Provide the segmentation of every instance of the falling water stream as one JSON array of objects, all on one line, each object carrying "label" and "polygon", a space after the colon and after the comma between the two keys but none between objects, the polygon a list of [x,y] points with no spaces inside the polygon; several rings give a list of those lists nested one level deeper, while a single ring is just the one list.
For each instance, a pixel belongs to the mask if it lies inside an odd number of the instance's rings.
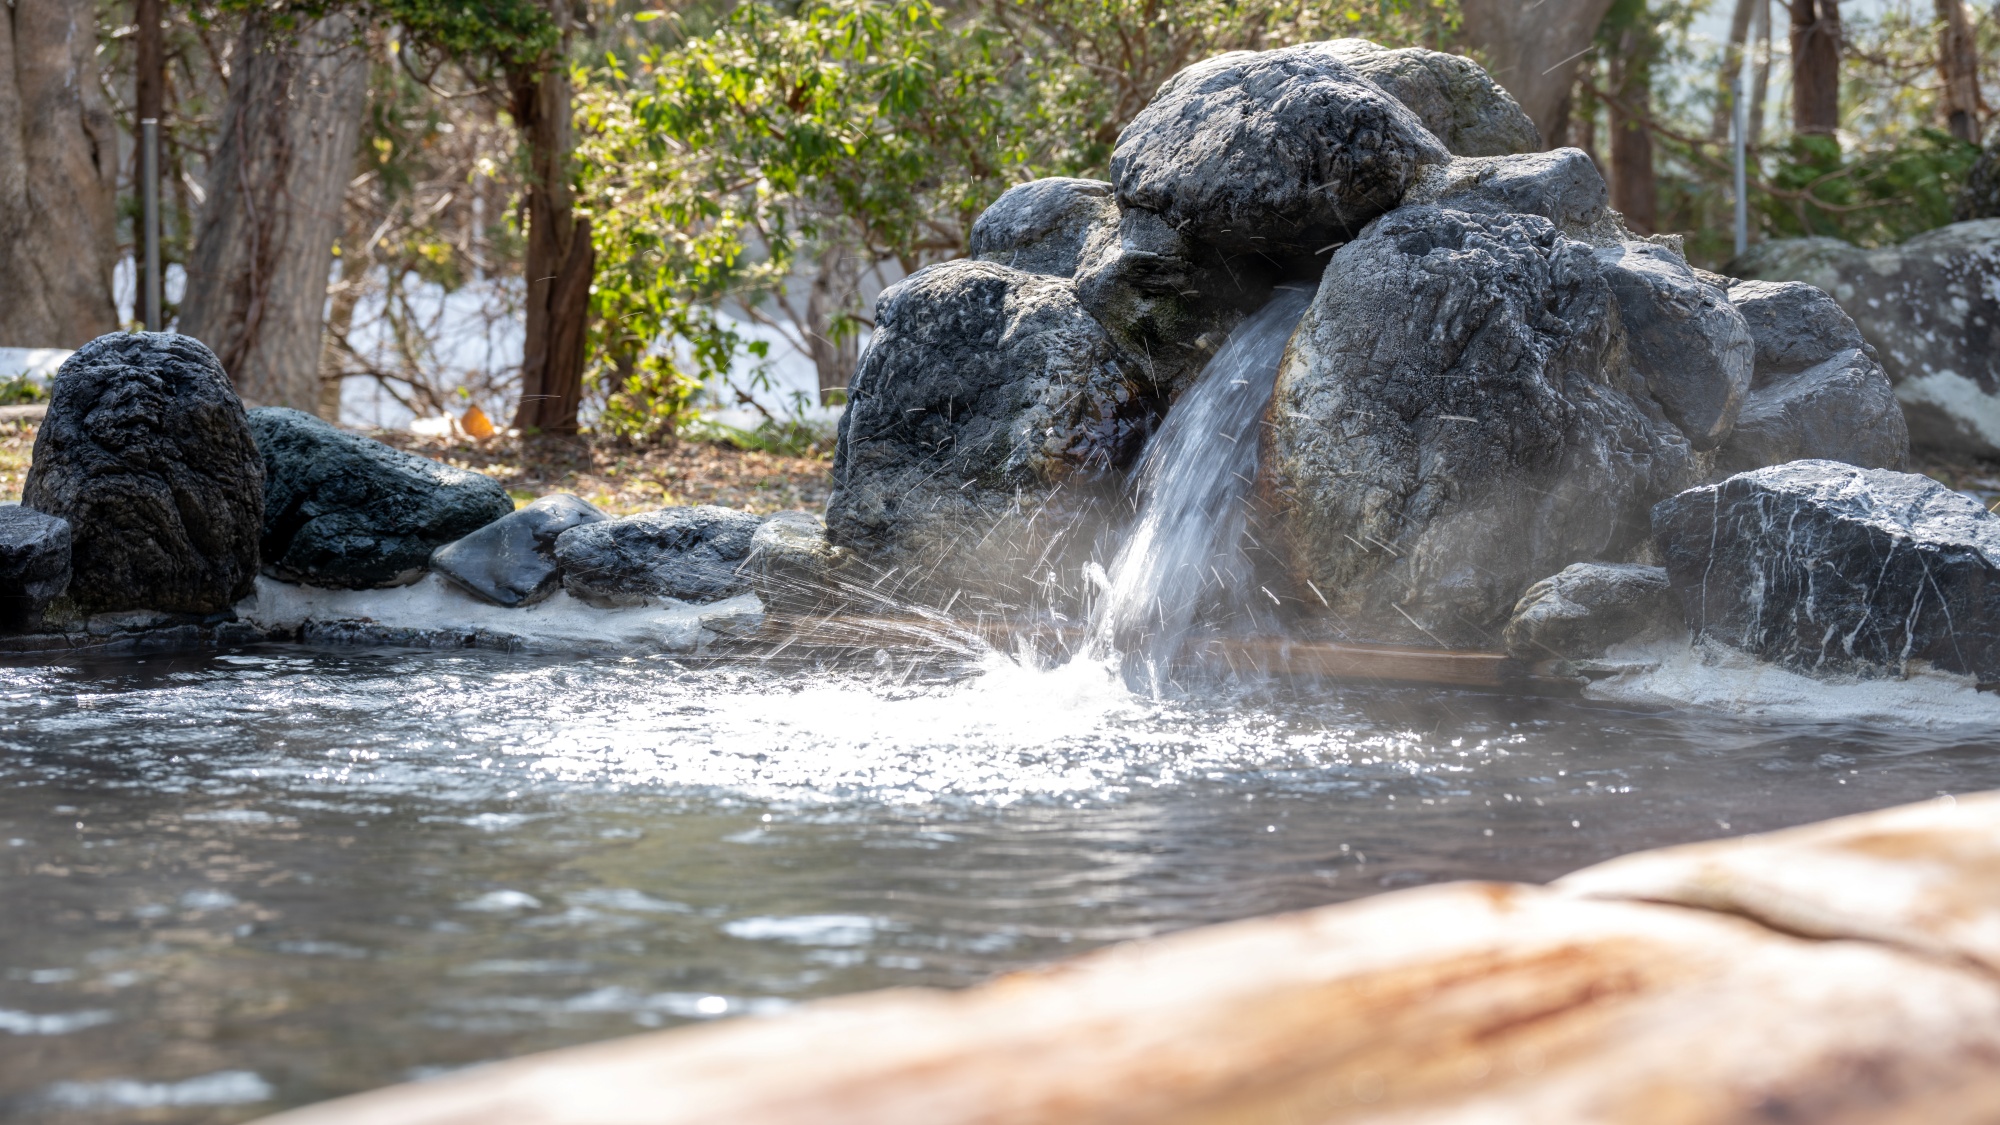
[{"label": "falling water stream", "polygon": [[1259,427],[1271,401],[1277,371],[1288,341],[1313,298],[1315,285],[1295,283],[1281,286],[1264,307],[1241,323],[1172,410],[1145,450],[1138,471],[1138,514],[1134,525],[1108,571],[1097,609],[1091,656],[1119,661],[1131,682],[1159,693],[1166,685],[1199,611],[1213,607],[1247,611],[1254,578],[1243,544],[1248,518],[1247,506],[1258,468]]}]

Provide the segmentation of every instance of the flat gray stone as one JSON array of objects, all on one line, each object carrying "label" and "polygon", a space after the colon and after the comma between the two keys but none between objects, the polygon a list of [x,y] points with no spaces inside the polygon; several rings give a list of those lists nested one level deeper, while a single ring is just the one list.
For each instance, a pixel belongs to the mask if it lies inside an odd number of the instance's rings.
[{"label": "flat gray stone", "polygon": [[1594,161],[1579,149],[1563,148],[1552,151],[1482,158],[1461,157],[1444,164],[1425,166],[1403,199],[1403,206],[1430,204],[1480,214],[1532,214],[1548,219],[1567,237],[1601,247],[1619,245],[1634,238],[1610,207],[1608,188]]},{"label": "flat gray stone", "polygon": [[620,518],[583,523],[560,533],[554,551],[564,589],[573,597],[601,606],[640,605],[666,598],[689,602],[712,602],[748,590],[750,578],[739,570],[761,521],[759,517],[733,509],[704,505],[664,509]]},{"label": "flat gray stone", "polygon": [[544,600],[561,587],[561,572],[553,556],[556,539],[570,528],[607,519],[601,511],[573,494],[548,495],[434,552],[429,565],[457,587],[493,604],[509,607],[528,606]]}]

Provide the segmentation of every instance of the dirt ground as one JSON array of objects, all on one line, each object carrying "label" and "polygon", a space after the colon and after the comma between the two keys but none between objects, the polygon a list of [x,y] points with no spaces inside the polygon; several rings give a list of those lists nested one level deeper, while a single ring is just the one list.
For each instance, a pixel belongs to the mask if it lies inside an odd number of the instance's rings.
[{"label": "dirt ground", "polygon": [[[586,438],[489,439],[484,442],[423,437],[400,432],[382,432],[371,435],[399,448],[495,477],[522,503],[552,492],[573,492],[613,515],[687,504],[718,504],[763,514],[788,509],[823,510],[830,485],[830,458],[778,456],[709,442],[683,442],[643,447]],[[33,423],[0,423],[0,500],[18,501],[31,457],[36,428]]]}]

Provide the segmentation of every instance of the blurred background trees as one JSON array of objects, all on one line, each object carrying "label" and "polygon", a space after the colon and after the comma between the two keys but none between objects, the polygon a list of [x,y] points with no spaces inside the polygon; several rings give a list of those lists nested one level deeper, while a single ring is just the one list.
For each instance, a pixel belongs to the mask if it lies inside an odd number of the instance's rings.
[{"label": "blurred background trees", "polygon": [[[461,415],[470,405],[530,432],[595,431],[642,441],[688,430],[700,409],[733,407],[762,441],[811,441],[854,370],[876,293],[917,268],[963,253],[972,219],[1008,185],[1040,175],[1102,176],[1119,130],[1169,74],[1213,53],[1349,35],[1474,54],[1521,100],[1550,143],[1583,147],[1605,170],[1617,206],[1637,229],[1682,234],[1695,261],[1720,268],[1729,255],[1729,160],[1739,67],[1746,104],[1755,238],[1820,234],[1880,245],[1974,213],[2000,174],[1975,168],[2000,76],[2000,15],[1981,0],[1331,0],[147,0],[156,16],[169,321],[218,350],[246,397],[366,423]],[[13,0],[0,24],[0,346],[72,346],[132,315],[139,45],[135,0]]]}]

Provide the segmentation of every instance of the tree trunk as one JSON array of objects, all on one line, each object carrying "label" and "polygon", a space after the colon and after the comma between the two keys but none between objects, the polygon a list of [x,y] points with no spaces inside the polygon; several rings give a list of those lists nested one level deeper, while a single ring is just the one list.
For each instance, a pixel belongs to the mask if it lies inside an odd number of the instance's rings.
[{"label": "tree trunk", "polygon": [[821,254],[809,293],[806,313],[808,340],[816,370],[820,404],[827,407],[842,403],[858,362],[858,337],[849,325],[836,333],[835,320],[851,313],[858,298],[858,272],[852,250],[834,245]]},{"label": "tree trunk", "polygon": [[[588,219],[577,219],[569,177],[571,142],[571,84],[561,51],[537,67],[518,70],[510,78],[510,112],[527,145],[529,164],[525,187],[527,216],[525,340],[520,401],[513,424],[523,432],[576,433],[586,351],[589,290],[595,263]],[[567,43],[566,15],[561,3],[551,8]]]},{"label": "tree trunk", "polygon": [[1555,143],[1565,98],[1569,95],[1578,64],[1589,50],[1597,29],[1613,0],[1542,0],[1538,3],[1523,3],[1519,0],[1462,0],[1461,36],[1467,46],[1480,50],[1494,78],[1518,101],[1549,142]]},{"label": "tree trunk", "polygon": [[1793,101],[1794,131],[1800,135],[1834,135],[1838,129],[1841,32],[1838,0],[1788,0],[1791,20],[1790,44],[1793,63]]},{"label": "tree trunk", "polygon": [[352,20],[337,13],[288,35],[271,28],[264,14],[248,16],[238,44],[230,87],[189,262],[180,328],[214,350],[242,398],[256,405],[285,406],[313,413],[319,406],[322,335],[332,254],[365,106],[368,69]]},{"label": "tree trunk", "polygon": [[1620,102],[1638,114],[1650,113],[1650,57],[1653,47],[1647,27],[1631,26],[1620,34],[1617,53],[1609,64],[1609,80],[1618,100],[1609,108],[1612,203],[1635,233],[1652,234],[1657,226],[1657,191],[1652,138],[1643,118],[1620,111]]},{"label": "tree trunk", "polygon": [[118,254],[116,223],[117,156],[113,120],[103,100],[95,67],[96,35],[92,4],[77,0],[11,0],[0,12],[0,346],[75,347],[118,327],[112,280]]},{"label": "tree trunk", "polygon": [[338,280],[331,286],[320,363],[320,391],[315,412],[323,419],[337,424],[339,420],[344,380],[343,345],[352,325],[352,318],[373,260],[365,243],[368,232],[362,225],[357,235],[351,224],[342,242]]},{"label": "tree trunk", "polygon": [[1976,144],[1980,141],[1979,112],[1982,106],[1979,84],[1977,47],[1971,23],[1962,0],[1935,0],[1939,23],[1938,64],[1942,85],[1939,109],[1947,130],[1960,140]]}]

